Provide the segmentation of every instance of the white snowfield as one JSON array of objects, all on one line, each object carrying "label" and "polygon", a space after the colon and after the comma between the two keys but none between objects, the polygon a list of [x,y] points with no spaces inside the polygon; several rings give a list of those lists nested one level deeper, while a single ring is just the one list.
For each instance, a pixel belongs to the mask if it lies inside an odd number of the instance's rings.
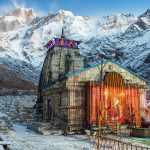
[{"label": "white snowfield", "polygon": [[[95,144],[95,140],[92,140],[92,138],[90,143],[89,138],[87,135],[71,135],[67,136],[59,135],[50,135],[46,136],[38,134],[31,130],[27,129],[25,125],[14,124],[13,126],[13,130],[12,130],[7,133],[1,133],[0,131],[0,136],[3,140],[8,142],[12,145],[9,146],[14,150],[96,150],[96,145],[94,144],[93,146],[93,141]],[[132,143],[133,145],[137,145],[150,148],[150,138],[139,138],[125,137],[121,137],[122,142],[123,141],[128,143]],[[110,143],[113,145],[107,144],[106,144],[102,142],[102,147],[105,147],[105,150],[112,148],[114,150],[118,150],[118,143]],[[119,137],[115,135],[107,135],[108,138],[116,139],[119,140],[121,138]],[[134,150],[135,146],[133,149]]]},{"label": "white snowfield", "polygon": [[0,133],[0,137],[4,138],[2,139],[8,141],[12,144],[11,145],[10,147],[14,150],[92,150],[92,148],[90,148],[90,144],[88,140],[87,136],[76,135],[64,136],[58,136],[54,135],[48,136],[44,136],[36,133],[28,129],[26,129],[26,126],[25,126],[14,124],[13,127],[14,130],[11,131],[7,133]]},{"label": "white snowfield", "polygon": [[0,150],[4,150],[5,149],[1,146],[0,145]]}]

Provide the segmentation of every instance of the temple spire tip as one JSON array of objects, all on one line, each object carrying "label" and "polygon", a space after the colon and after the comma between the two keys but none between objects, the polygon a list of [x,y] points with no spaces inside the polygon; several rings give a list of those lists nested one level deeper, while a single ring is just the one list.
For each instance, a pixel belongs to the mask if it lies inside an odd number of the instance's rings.
[{"label": "temple spire tip", "polygon": [[62,31],[61,38],[65,38],[64,28],[62,26]]}]

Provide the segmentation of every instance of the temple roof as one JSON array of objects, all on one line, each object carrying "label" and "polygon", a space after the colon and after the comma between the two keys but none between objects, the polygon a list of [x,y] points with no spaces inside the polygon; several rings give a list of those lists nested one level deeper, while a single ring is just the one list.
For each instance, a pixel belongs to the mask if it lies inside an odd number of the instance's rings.
[{"label": "temple roof", "polygon": [[[113,62],[111,63],[115,64],[129,72],[137,77],[147,83],[147,80],[140,76],[136,73],[125,67],[114,61],[110,60],[105,60],[107,61],[103,61],[103,63],[99,62],[101,63],[97,63],[93,65],[86,68],[84,68],[75,72],[70,73],[66,74],[63,76],[57,79],[53,80],[51,84],[53,84],[62,80],[69,77],[77,74],[85,71],[98,66],[101,65],[103,65],[109,62]],[[48,85],[44,85],[46,86],[42,86],[45,87],[50,86]]]},{"label": "temple roof", "polygon": [[54,38],[50,40],[45,46],[48,50],[50,50],[54,47],[56,46],[59,47],[64,47],[69,48],[78,49],[78,45],[81,43],[79,41],[67,39],[65,38]]},{"label": "temple roof", "polygon": [[56,46],[59,47],[64,47],[69,48],[78,49],[78,44],[79,46],[80,42],[75,40],[66,39],[65,34],[63,26],[62,29],[61,38],[53,38],[44,46],[49,50],[50,50],[54,47]]},{"label": "temple roof", "polygon": [[[140,76],[136,73],[129,69],[114,61],[110,60],[107,60],[103,62],[102,65],[107,63],[108,62],[112,62],[112,63],[117,65],[122,68],[134,75],[144,81],[147,82],[147,80]],[[97,63],[86,68],[84,68],[75,72],[69,73],[65,75],[67,77],[77,74],[81,72],[83,72],[90,69],[95,67],[101,65],[101,61],[100,63]]]}]

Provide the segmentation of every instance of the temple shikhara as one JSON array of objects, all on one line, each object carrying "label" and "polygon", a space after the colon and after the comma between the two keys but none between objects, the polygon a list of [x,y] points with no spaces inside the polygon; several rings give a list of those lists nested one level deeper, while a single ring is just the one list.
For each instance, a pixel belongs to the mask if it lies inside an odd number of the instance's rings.
[{"label": "temple shikhara", "polygon": [[146,118],[148,114],[148,108],[147,104],[146,95],[148,88],[146,80],[141,77],[132,71],[112,60],[100,60],[100,63],[95,64],[89,67],[85,68],[84,62],[80,55],[79,48],[80,41],[67,39],[64,34],[63,29],[61,38],[53,38],[46,44],[46,48],[48,49],[41,73],[40,78],[38,92],[38,99],[36,105],[37,115],[38,121],[55,122],[59,123],[60,127],[65,130],[70,131],[80,131],[90,127],[92,124],[97,125],[99,120],[102,125],[109,125],[115,122],[122,124],[132,124],[135,126],[140,126],[141,120],[142,117]]}]

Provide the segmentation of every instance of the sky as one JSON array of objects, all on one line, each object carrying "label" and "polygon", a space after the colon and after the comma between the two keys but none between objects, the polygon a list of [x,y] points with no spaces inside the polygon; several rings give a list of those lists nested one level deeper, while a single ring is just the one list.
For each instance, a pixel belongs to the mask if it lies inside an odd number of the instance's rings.
[{"label": "sky", "polygon": [[114,13],[121,13],[126,14],[131,13],[136,15],[137,16],[143,13],[149,8],[150,8],[150,0],[0,0],[0,16],[4,15],[4,14],[13,10],[16,8],[21,7],[32,8],[38,15],[42,16],[47,14],[50,12],[55,12],[59,10],[61,10],[72,11],[75,15],[94,16],[105,16]]}]

